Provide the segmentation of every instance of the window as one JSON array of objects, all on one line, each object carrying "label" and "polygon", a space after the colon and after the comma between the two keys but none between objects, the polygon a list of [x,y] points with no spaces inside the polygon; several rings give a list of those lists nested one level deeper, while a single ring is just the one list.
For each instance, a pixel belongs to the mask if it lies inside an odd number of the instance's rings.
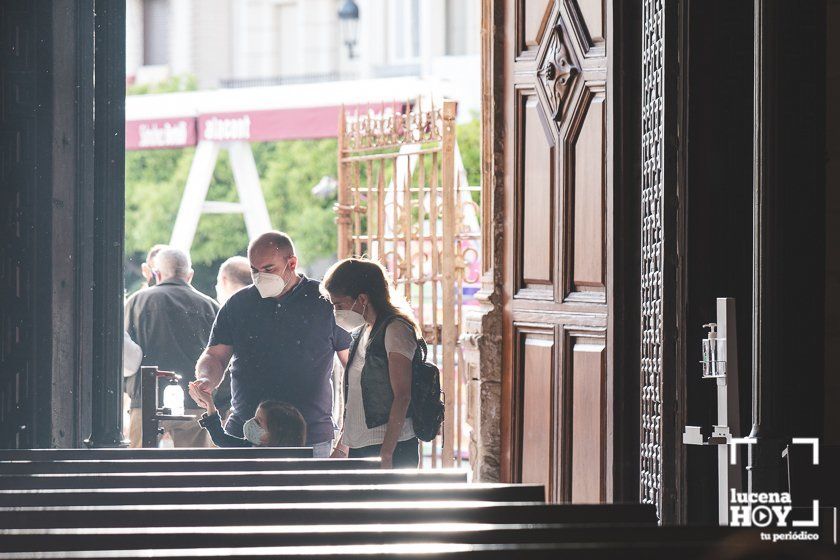
[{"label": "window", "polygon": [[407,63],[416,61],[420,56],[420,0],[394,0],[388,4],[391,9],[390,63]]},{"label": "window", "polygon": [[446,0],[446,55],[453,56],[467,55],[467,48],[468,31],[467,26],[467,11],[469,3],[462,0]]},{"label": "window", "polygon": [[275,49],[274,58],[275,76],[297,75],[301,73],[300,67],[303,57],[299,36],[298,10],[303,8],[294,3],[275,4],[274,13],[274,35]]},{"label": "window", "polygon": [[143,65],[164,65],[169,63],[169,0],[144,0],[143,5]]}]

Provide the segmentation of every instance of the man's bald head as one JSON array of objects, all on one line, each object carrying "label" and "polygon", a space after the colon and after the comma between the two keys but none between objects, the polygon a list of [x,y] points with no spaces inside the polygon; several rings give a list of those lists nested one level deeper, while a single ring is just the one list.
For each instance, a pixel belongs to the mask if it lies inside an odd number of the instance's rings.
[{"label": "man's bald head", "polygon": [[252,282],[250,262],[247,258],[240,256],[235,256],[228,259],[220,266],[217,278],[216,291],[217,299],[220,304],[224,304],[233,293],[251,284]]},{"label": "man's bald head", "polygon": [[224,279],[237,289],[243,287],[250,285],[252,282],[249,260],[242,256],[235,256],[226,260],[219,268],[219,279]]},{"label": "man's bald head", "polygon": [[[291,239],[287,234],[276,231],[272,231],[263,234],[253,240],[248,246],[248,255],[251,271],[254,275],[254,283],[262,293],[266,291],[262,276],[269,275],[279,276],[283,281],[282,291],[276,296],[262,296],[266,297],[278,297],[293,288],[297,283],[299,278],[296,272],[297,262],[294,245]],[[269,276],[266,281],[273,282]],[[270,287],[266,293],[273,291]]]},{"label": "man's bald head", "polygon": [[248,255],[250,259],[254,253],[262,253],[268,250],[273,250],[278,252],[285,258],[295,256],[295,248],[291,239],[287,234],[277,231],[271,231],[260,235],[251,241],[248,248]]},{"label": "man's bald head", "polygon": [[163,281],[176,278],[188,282],[192,279],[193,272],[189,255],[185,252],[179,249],[168,247],[160,251],[155,258],[155,269],[160,273],[160,281]]}]

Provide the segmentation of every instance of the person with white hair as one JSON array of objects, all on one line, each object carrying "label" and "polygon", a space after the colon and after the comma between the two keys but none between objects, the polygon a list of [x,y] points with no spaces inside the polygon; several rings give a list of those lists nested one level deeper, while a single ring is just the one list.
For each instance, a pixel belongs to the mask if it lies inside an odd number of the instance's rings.
[{"label": "person with white hair", "polygon": [[[154,267],[150,271],[155,284],[132,295],[125,303],[125,331],[143,350],[142,366],[157,366],[160,370],[173,371],[182,376],[181,385],[185,395],[184,404],[185,414],[199,416],[203,411],[188,394],[188,383],[194,379],[194,364],[206,346],[219,307],[215,300],[197,291],[190,285],[193,273],[189,255],[180,249],[165,247],[154,256]],[[161,427],[169,434],[175,447],[209,447],[211,443],[206,433],[196,422],[161,422]],[[133,380],[127,391],[131,397],[129,440],[131,448],[142,446],[139,374],[128,378]],[[162,395],[164,386],[158,391]]]},{"label": "person with white hair", "polygon": [[[252,284],[250,261],[244,256],[233,256],[224,261],[219,269],[215,288],[217,300],[222,307],[233,294]],[[231,391],[230,372],[226,370],[222,382],[213,393],[213,402],[223,422],[226,422],[231,406]]]},{"label": "person with white hair", "polygon": [[252,284],[250,263],[246,257],[240,256],[233,256],[224,261],[219,269],[215,288],[218,302],[221,306],[236,292]]},{"label": "person with white hair", "polygon": [[156,280],[153,274],[153,270],[155,270],[155,258],[159,252],[169,247],[163,244],[156,244],[147,252],[146,262],[141,263],[141,274],[145,281],[144,287],[150,287],[155,284]]}]

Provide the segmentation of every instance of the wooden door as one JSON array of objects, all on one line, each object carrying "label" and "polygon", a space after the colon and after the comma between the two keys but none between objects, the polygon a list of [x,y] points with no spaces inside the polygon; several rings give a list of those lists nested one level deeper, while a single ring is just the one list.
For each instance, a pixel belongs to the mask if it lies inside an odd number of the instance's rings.
[{"label": "wooden door", "polygon": [[608,96],[607,80],[610,4],[608,0],[505,0],[504,85],[504,224],[502,477],[507,480],[545,483],[552,501],[599,502],[611,500],[611,372],[608,368],[609,279],[611,272],[609,201],[611,195]]}]

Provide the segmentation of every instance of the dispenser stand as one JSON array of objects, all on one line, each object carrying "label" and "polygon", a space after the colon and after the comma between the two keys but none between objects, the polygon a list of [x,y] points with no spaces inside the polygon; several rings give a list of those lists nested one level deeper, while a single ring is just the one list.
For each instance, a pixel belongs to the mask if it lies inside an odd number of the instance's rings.
[{"label": "dispenser stand", "polygon": [[717,388],[717,421],[710,437],[705,439],[700,426],[684,426],[683,443],[689,445],[715,445],[718,449],[718,502],[719,524],[725,526],[729,524],[729,490],[734,489],[738,492],[741,488],[741,475],[736,465],[730,465],[728,444],[733,437],[738,437],[740,423],[735,302],[734,298],[717,298],[717,322],[705,326],[710,328],[709,338],[703,340],[703,379],[715,379]]},{"label": "dispenser stand", "polygon": [[157,366],[141,366],[141,434],[142,448],[157,448],[159,443],[159,436],[163,433],[163,429],[159,425],[161,421],[195,421],[194,416],[182,415],[172,415],[168,408],[162,408],[158,406],[159,397],[158,386],[158,379],[162,378],[171,384],[177,384],[182,377],[174,372],[159,370]]}]

